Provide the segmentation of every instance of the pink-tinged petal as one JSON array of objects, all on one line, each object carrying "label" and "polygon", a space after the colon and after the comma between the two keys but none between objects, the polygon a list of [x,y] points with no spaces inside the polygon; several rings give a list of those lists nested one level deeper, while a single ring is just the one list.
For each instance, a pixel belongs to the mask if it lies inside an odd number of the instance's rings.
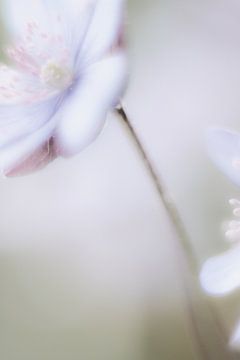
[{"label": "pink-tinged petal", "polygon": [[48,122],[38,130],[32,134],[8,146],[7,146],[0,150],[0,169],[1,173],[5,175],[10,174],[15,172],[15,169],[19,169],[33,154],[41,149],[50,139],[55,128],[56,124],[56,118],[54,118]]},{"label": "pink-tinged petal", "polygon": [[95,2],[95,10],[88,30],[86,36],[81,48],[78,63],[79,61],[80,67],[82,62],[84,64],[94,61],[98,59],[102,56],[118,43],[119,37],[122,32],[125,0],[99,0]]},{"label": "pink-tinged petal", "polygon": [[[6,51],[10,61],[13,65],[22,71],[34,76],[38,79],[41,72],[41,68],[44,63],[50,59],[57,59],[60,63],[64,63],[68,67],[73,66],[73,56],[76,51],[77,44],[73,44],[72,33],[72,29],[74,25],[73,19],[59,15],[64,11],[56,6],[50,6],[50,4],[54,4],[55,2],[39,0],[23,0],[19,1],[13,0],[6,0],[4,8],[5,8],[4,15],[5,21],[10,34],[8,44]],[[79,37],[80,35],[80,25],[79,27]]]},{"label": "pink-tinged petal", "polygon": [[42,86],[36,78],[36,77],[31,74],[15,68],[2,64],[0,64],[0,106],[10,104],[14,105],[18,104],[22,104],[27,102],[31,102],[31,98],[32,99],[38,95],[40,97],[43,92]]},{"label": "pink-tinged petal", "polygon": [[43,144],[40,148],[35,151],[25,160],[15,167],[10,171],[5,174],[8,177],[24,176],[42,169],[51,162],[57,157],[54,146],[54,140],[55,139],[51,138]]},{"label": "pink-tinged petal", "polygon": [[[76,54],[86,34],[94,12],[96,0],[23,0],[19,1],[15,0],[3,0],[3,12],[6,25],[11,36],[16,39],[24,37],[30,45],[32,52],[41,53],[48,52],[52,57],[56,57],[59,51],[61,54],[61,46],[66,46],[73,55]],[[54,50],[51,52],[51,47]]]},{"label": "pink-tinged petal", "polygon": [[49,121],[55,114],[60,104],[61,98],[59,97],[54,97],[42,102],[24,105],[12,105],[0,106],[0,150],[4,147],[8,146],[20,139],[33,133],[36,131]]},{"label": "pink-tinged petal", "polygon": [[201,284],[205,291],[213,295],[220,296],[231,292],[236,289],[240,287],[240,245],[237,245],[221,255],[211,258],[204,264],[201,272],[200,277]]},{"label": "pink-tinged petal", "polygon": [[209,132],[208,139],[208,147],[210,156],[223,173],[231,179],[235,184],[240,185],[240,135],[235,132],[223,129],[213,129]]},{"label": "pink-tinged petal", "polygon": [[109,109],[115,106],[124,88],[126,80],[126,59],[123,52],[118,52],[89,67],[83,75],[82,79],[79,79],[78,83],[64,103],[60,114],[61,120],[59,124],[55,135],[59,153],[64,156],[69,156],[77,153],[94,140],[101,130],[104,124],[107,113]]}]

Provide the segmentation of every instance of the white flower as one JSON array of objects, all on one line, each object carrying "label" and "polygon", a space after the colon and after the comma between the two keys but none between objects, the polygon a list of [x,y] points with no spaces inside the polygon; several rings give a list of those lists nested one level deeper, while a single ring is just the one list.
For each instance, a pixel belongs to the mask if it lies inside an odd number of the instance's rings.
[{"label": "white flower", "polygon": [[126,77],[126,60],[122,40],[123,12],[124,0],[5,0],[5,8],[14,41],[7,49],[7,54],[10,59],[10,63],[0,65],[0,169],[3,174],[10,175],[23,174],[44,166],[57,156],[68,156],[76,154],[93,141],[103,127],[108,110],[117,105],[120,96],[124,88]]},{"label": "white flower", "polygon": [[235,219],[229,222],[225,234],[226,240],[231,244],[231,248],[227,251],[221,255],[208,259],[201,270],[200,278],[203,288],[208,292],[215,295],[223,295],[232,291],[239,287],[240,287],[240,218],[240,202],[235,199],[231,199],[230,204],[234,207],[233,212]]},{"label": "white flower", "polygon": [[[225,234],[226,240],[231,244],[231,248],[222,254],[208,259],[203,266],[200,276],[201,284],[205,291],[212,295],[221,296],[232,293],[235,290],[240,288],[240,201],[232,198],[229,202],[233,207],[233,214],[235,219],[229,222]],[[234,348],[240,348],[240,322],[230,340],[230,345]]]},{"label": "white flower", "polygon": [[[202,285],[207,292],[216,295],[223,295],[232,291],[239,287],[240,287],[240,201],[232,198],[229,202],[233,207],[233,214],[235,219],[229,222],[225,234],[226,240],[232,244],[231,249],[223,254],[207,260],[203,267],[200,277]],[[240,135],[235,132],[223,129],[212,129],[208,135],[208,145],[209,155],[221,170],[234,182],[238,185],[240,185]]]},{"label": "white flower", "polygon": [[[234,220],[230,221],[228,224],[225,234],[226,239],[231,245],[230,249],[223,253],[207,260],[203,266],[200,276],[200,279],[202,286],[210,295],[221,296],[232,293],[234,291],[240,288],[240,201],[235,199],[231,199],[230,203],[233,207]],[[240,134],[226,129],[212,129],[208,135],[208,146],[209,154],[212,159],[221,170],[226,175],[237,185],[240,186]],[[239,322],[230,339],[229,345],[235,349],[240,350],[240,322]]]}]

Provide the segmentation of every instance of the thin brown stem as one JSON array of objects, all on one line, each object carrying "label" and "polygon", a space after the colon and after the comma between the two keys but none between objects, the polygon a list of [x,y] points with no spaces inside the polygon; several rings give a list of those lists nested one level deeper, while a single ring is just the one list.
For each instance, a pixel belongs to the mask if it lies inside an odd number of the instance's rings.
[{"label": "thin brown stem", "polygon": [[145,149],[128,117],[125,111],[122,106],[118,108],[117,107],[117,111],[127,127],[137,147],[140,154],[144,161],[158,193],[171,220],[182,242],[184,249],[188,255],[188,260],[192,269],[193,269],[195,273],[198,273],[198,267],[196,259],[192,248],[190,243],[190,239],[178,211],[165,186],[161,178],[159,173],[157,173],[149,158]]}]

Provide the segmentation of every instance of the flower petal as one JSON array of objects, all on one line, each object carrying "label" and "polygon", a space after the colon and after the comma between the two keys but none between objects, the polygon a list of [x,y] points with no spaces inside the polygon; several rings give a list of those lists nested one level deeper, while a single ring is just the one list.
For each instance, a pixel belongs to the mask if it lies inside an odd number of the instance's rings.
[{"label": "flower petal", "polygon": [[209,132],[208,139],[208,145],[209,153],[212,159],[216,164],[235,184],[240,185],[240,166],[238,166],[238,161],[240,164],[240,135],[235,132],[223,129],[214,129]]},{"label": "flower petal", "polygon": [[104,54],[109,51],[112,46],[116,45],[123,25],[123,13],[125,2],[125,0],[97,0],[93,17],[80,51],[79,58],[79,62],[88,63],[94,61],[98,59]]},{"label": "flower petal", "polygon": [[52,19],[57,14],[58,23],[58,27],[57,32],[64,35],[66,45],[72,53],[73,57],[76,58],[80,48],[86,35],[93,16],[97,0],[53,0],[51,1],[47,0],[43,0],[45,7],[47,13],[52,15]]},{"label": "flower petal", "polygon": [[94,6],[97,0],[40,0],[47,10],[48,13],[63,15],[65,18],[66,16],[68,20],[77,21],[77,17],[79,17],[79,14],[83,11],[89,6]]},{"label": "flower petal", "polygon": [[203,288],[209,293],[215,295],[223,295],[232,291],[239,287],[240,287],[240,245],[236,245],[236,246],[229,250],[223,254],[209,259],[203,266],[200,276],[200,280]]},{"label": "flower petal", "polygon": [[0,150],[18,140],[36,131],[49,121],[56,112],[58,108],[60,101],[60,97],[58,96],[41,102],[32,104],[24,105],[10,105],[0,106]]},{"label": "flower petal", "polygon": [[115,105],[125,86],[126,74],[126,59],[123,52],[118,52],[89,67],[87,71],[79,81],[68,97],[63,105],[60,113],[61,119],[55,135],[60,155],[67,156],[75,154],[81,150],[91,142],[92,142],[102,129],[108,110]]},{"label": "flower petal", "polygon": [[6,175],[10,172],[14,172],[14,169],[20,167],[22,163],[24,163],[33,153],[41,148],[50,138],[53,132],[56,125],[56,118],[53,118],[48,122],[37,131],[30,135],[8,146],[7,146],[0,150],[0,170],[2,174]]},{"label": "flower petal", "polygon": [[12,35],[21,35],[24,28],[25,28],[25,24],[31,20],[35,20],[39,23],[45,23],[45,27],[50,28],[51,24],[49,17],[49,15],[46,11],[43,1],[39,0],[23,0],[19,1],[15,0],[2,0],[2,3],[4,18],[8,29]]},{"label": "flower petal", "polygon": [[32,173],[39,170],[43,168],[50,162],[54,160],[57,156],[57,155],[54,148],[54,142],[53,138],[51,138],[45,142],[42,146],[35,151],[25,160],[20,163],[5,174],[8,177],[22,176],[25,175]]},{"label": "flower petal", "polygon": [[[87,32],[87,29],[92,18],[96,0],[49,0],[23,0],[19,1],[13,0],[3,0],[4,18],[10,35],[18,38],[22,36],[26,39],[33,38],[32,51],[34,52],[35,48],[39,52],[41,47],[46,45],[47,37],[54,40],[50,44],[54,49],[55,54],[59,45],[61,45],[59,39],[64,39],[63,43],[74,53],[76,53],[79,46],[82,42]],[[29,24],[34,24],[34,35],[33,33],[33,29],[29,28]]]}]

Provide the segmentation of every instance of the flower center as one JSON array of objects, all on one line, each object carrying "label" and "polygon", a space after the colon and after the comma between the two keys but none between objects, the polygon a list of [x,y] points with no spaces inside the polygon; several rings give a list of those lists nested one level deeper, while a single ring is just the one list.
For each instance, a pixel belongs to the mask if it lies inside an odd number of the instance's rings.
[{"label": "flower center", "polygon": [[70,86],[73,81],[73,74],[71,70],[67,67],[60,63],[54,60],[49,60],[41,67],[40,72],[40,78],[43,84],[51,88],[61,90]]}]

